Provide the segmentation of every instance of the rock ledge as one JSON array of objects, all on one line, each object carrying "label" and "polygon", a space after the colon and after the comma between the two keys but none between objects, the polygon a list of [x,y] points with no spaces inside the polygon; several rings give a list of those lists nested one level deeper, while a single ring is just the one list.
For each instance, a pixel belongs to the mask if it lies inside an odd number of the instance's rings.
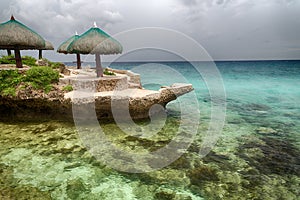
[{"label": "rock ledge", "polygon": [[[28,88],[20,93],[15,97],[0,96],[0,118],[5,118],[10,117],[18,119],[44,118],[65,119],[73,119],[73,113],[82,113],[82,116],[87,117],[89,114],[91,105],[98,119],[113,119],[116,112],[119,117],[128,117],[129,112],[131,119],[142,119],[149,118],[149,115],[161,112],[165,112],[165,107],[168,103],[193,90],[192,84],[176,83],[170,86],[161,88],[159,91],[147,90],[142,88],[139,74],[133,73],[132,71],[108,69],[116,74],[116,76],[106,76],[99,78],[95,78],[95,72],[91,69],[78,70],[74,69],[68,69],[70,73],[66,73],[60,80],[59,84],[48,94],[41,92],[32,91]],[[74,91],[68,92],[63,92],[61,88],[67,85],[72,85]],[[154,110],[153,105],[157,105]]]}]

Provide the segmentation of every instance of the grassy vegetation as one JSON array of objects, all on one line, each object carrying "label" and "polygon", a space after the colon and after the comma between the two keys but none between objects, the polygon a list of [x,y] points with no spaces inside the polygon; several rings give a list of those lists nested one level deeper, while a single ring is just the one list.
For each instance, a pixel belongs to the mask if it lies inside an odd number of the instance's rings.
[{"label": "grassy vegetation", "polygon": [[[23,64],[31,67],[30,69],[22,73],[17,70],[0,70],[0,95],[7,96],[15,96],[17,88],[20,89],[24,88],[30,84],[34,89],[40,89],[44,90],[47,94],[52,88],[52,84],[59,82],[59,72],[53,69],[57,69],[64,64],[57,62],[52,62],[44,58],[43,59],[48,66],[36,66],[36,59],[30,56],[23,56],[22,59]],[[10,56],[1,56],[0,60],[0,64],[16,64],[14,57],[14,54]],[[73,88],[67,87],[66,90],[69,90]]]},{"label": "grassy vegetation", "polygon": [[[15,55],[12,55],[8,56],[2,56],[0,59],[0,64],[16,64],[16,62],[14,56]],[[22,56],[22,62],[24,65],[31,66],[36,66],[36,59],[30,56]]]},{"label": "grassy vegetation", "polygon": [[9,56],[2,56],[0,59],[0,64],[16,64],[16,60],[15,62],[14,57],[13,55]]},{"label": "grassy vegetation", "polygon": [[105,69],[103,73],[105,75],[115,76],[116,74],[112,72],[108,71],[108,69]]},{"label": "grassy vegetation", "polygon": [[[22,62],[24,65],[31,66],[37,66],[36,61],[37,61],[34,57],[28,56],[22,56]],[[15,55],[10,55],[12,56],[2,56],[0,59],[0,64],[16,64],[16,62],[14,56]],[[42,59],[48,64],[48,66],[54,69],[57,69],[64,64],[61,63],[59,62],[52,62],[45,58]]]},{"label": "grassy vegetation", "polygon": [[52,89],[52,85],[53,83],[57,83],[59,80],[59,75],[58,71],[53,70],[51,67],[39,67],[35,66],[37,67],[33,67],[25,72],[26,73],[21,73],[17,70],[1,70],[0,73],[0,95],[6,96],[8,95],[15,96],[16,94],[16,89],[22,82],[26,85],[30,85],[35,89],[42,89],[47,93]]},{"label": "grassy vegetation", "polygon": [[36,66],[36,59],[30,56],[23,56],[22,59],[23,64],[29,66]]},{"label": "grassy vegetation", "polygon": [[4,96],[9,96],[7,95],[15,96],[16,91],[16,87],[22,82],[23,76],[17,71],[19,70],[1,70],[0,73],[0,94]]},{"label": "grassy vegetation", "polygon": [[52,88],[52,83],[57,83],[59,80],[59,72],[54,70],[50,67],[38,66],[40,67],[33,67],[27,71],[26,70],[26,75],[24,79],[25,82],[30,84],[35,89],[43,89],[47,94]]},{"label": "grassy vegetation", "polygon": [[71,91],[73,91],[73,89],[72,85],[68,85],[64,86],[62,90],[70,92]]}]

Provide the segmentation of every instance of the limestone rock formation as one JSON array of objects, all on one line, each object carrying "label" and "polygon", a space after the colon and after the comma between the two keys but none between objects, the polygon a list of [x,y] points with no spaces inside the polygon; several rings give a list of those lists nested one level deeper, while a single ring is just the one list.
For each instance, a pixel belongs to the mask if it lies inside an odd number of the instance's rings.
[{"label": "limestone rock formation", "polygon": [[[54,86],[52,90],[46,94],[41,91],[35,91],[27,88],[17,93],[16,97],[10,97],[0,96],[1,113],[0,117],[27,118],[39,118],[43,117],[54,118],[73,119],[75,113],[80,113],[83,117],[88,118],[96,115],[97,119],[113,119],[116,115],[120,118],[143,119],[148,118],[157,113],[165,112],[165,107],[169,102],[174,100],[178,97],[194,90],[191,84],[176,83],[170,86],[162,88],[158,91],[144,89],[142,88],[139,74],[124,70],[118,70],[108,69],[116,74],[116,76],[106,76],[99,78],[95,78],[95,71],[91,69],[80,70],[64,68],[60,70],[62,77],[58,85]],[[67,85],[72,86],[73,91],[69,92],[62,89]]]}]

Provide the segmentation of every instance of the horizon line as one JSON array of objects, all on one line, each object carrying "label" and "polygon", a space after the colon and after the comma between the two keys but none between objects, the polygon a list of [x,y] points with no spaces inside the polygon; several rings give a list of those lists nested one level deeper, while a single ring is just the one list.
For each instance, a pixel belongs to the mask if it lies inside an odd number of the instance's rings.
[{"label": "horizon line", "polygon": [[[231,59],[205,60],[194,60],[190,61],[176,60],[150,60],[140,61],[136,60],[130,61],[113,61],[116,63],[127,63],[125,62],[132,63],[138,63],[151,62],[155,63],[162,62],[248,62],[271,61],[300,61],[300,58],[296,59],[297,58],[293,59]],[[71,63],[75,61],[57,61],[60,62],[67,63]],[[103,61],[103,63],[114,63],[111,61]],[[86,61],[86,63],[92,63],[96,61],[94,61]]]}]

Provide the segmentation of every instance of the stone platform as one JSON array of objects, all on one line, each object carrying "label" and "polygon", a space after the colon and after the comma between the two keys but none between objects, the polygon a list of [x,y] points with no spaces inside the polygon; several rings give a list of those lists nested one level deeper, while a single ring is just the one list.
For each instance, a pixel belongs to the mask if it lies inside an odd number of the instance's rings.
[{"label": "stone platform", "polygon": [[[70,74],[77,74],[74,76],[66,77],[60,80],[73,86],[74,91],[65,94],[65,99],[69,99],[73,105],[72,110],[77,109],[84,113],[85,105],[89,106],[93,106],[99,119],[108,118],[114,118],[112,110],[115,109],[119,116],[120,115],[130,113],[132,119],[139,119],[148,118],[150,110],[153,105],[159,105],[163,108],[171,101],[175,100],[176,98],[193,90],[193,88],[191,84],[176,83],[170,86],[162,88],[158,91],[143,89],[141,86],[140,76],[130,71],[108,69],[116,74],[116,76],[106,76],[98,78],[94,78],[93,71],[84,72],[80,71],[74,71]],[[161,109],[156,111],[158,112],[162,111]]]}]

